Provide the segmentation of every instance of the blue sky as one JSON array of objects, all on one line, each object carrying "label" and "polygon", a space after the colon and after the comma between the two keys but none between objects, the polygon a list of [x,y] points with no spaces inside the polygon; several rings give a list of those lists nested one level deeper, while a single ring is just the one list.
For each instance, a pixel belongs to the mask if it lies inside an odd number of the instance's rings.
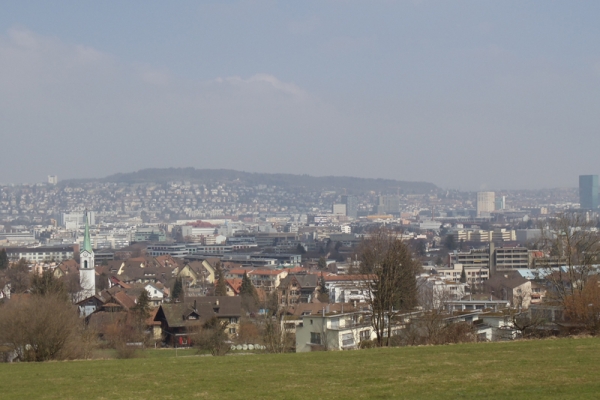
[{"label": "blue sky", "polygon": [[0,182],[42,181],[47,174],[58,174],[60,178],[95,177],[153,167],[229,168],[248,171],[344,175],[429,181],[446,188],[475,189],[502,189],[576,186],[578,174],[600,173],[600,166],[596,159],[600,118],[600,50],[600,2],[456,1],[320,1],[293,2],[265,1],[94,1],[62,2],[20,1],[4,2],[0,16],[0,139],[10,150],[0,161]]}]

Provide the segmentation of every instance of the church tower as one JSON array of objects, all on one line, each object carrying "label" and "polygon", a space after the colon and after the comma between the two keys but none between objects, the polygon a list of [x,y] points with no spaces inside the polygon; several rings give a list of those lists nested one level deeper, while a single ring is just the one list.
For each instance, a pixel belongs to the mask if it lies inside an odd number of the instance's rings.
[{"label": "church tower", "polygon": [[94,253],[92,247],[89,230],[88,216],[86,211],[84,216],[85,228],[84,239],[82,247],[80,250],[80,266],[79,270],[80,278],[81,294],[80,298],[83,299],[90,297],[96,294],[95,281],[95,276]]}]

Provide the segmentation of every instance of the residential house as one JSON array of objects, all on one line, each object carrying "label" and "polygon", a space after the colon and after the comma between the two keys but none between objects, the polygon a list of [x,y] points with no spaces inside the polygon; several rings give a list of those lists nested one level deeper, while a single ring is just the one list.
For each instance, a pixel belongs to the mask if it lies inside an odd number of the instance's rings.
[{"label": "residential house", "polygon": [[509,301],[514,308],[527,309],[531,303],[531,298],[532,290],[530,281],[517,274],[497,274],[497,275],[488,280],[484,284],[484,288],[487,292],[495,295],[504,300]]},{"label": "residential house", "polygon": [[229,296],[239,296],[242,284],[242,279],[227,279],[225,280],[226,284],[226,295]]},{"label": "residential house", "polygon": [[450,301],[462,299],[466,294],[470,293],[470,289],[467,284],[443,279],[436,276],[428,276],[419,279],[418,289],[419,303],[422,306],[426,309],[439,309],[445,307],[446,303]]},{"label": "residential house", "polygon": [[357,349],[360,345],[360,341],[376,339],[376,335],[368,319],[368,313],[361,311],[353,311],[341,313],[328,311],[324,309],[321,313],[306,315],[302,315],[302,323],[296,327],[296,352],[308,352],[318,350],[344,350]]},{"label": "residential house", "polygon": [[217,317],[220,321],[227,321],[226,331],[230,337],[236,336],[239,329],[239,322],[242,313],[241,308],[241,298],[231,296],[207,296],[205,297],[186,298],[184,302],[178,303],[162,304],[157,312],[154,320],[160,322],[162,331],[162,335],[164,342],[174,346],[187,346],[191,344],[191,339],[194,329],[198,329],[201,324],[213,317]]},{"label": "residential house", "polygon": [[248,276],[255,288],[263,290],[267,293],[271,293],[279,287],[281,280],[285,278],[288,274],[287,269],[264,269],[242,268],[234,268],[225,272],[225,279],[242,279],[245,273]]},{"label": "residential house", "polygon": [[366,280],[368,277],[364,275],[325,275],[324,277],[325,285],[329,295],[329,303],[344,303],[348,302],[357,303],[366,303],[370,298],[370,292]]},{"label": "residential house", "polygon": [[54,269],[53,273],[54,277],[58,278],[62,278],[74,274],[79,276],[79,263],[73,259],[69,259],[71,260],[66,260],[62,262]]},{"label": "residential house", "polygon": [[282,279],[278,289],[279,290],[280,304],[283,306],[288,306],[300,303],[308,303],[317,301],[318,289],[319,285],[318,284],[319,280],[317,274],[289,274],[283,279]]}]

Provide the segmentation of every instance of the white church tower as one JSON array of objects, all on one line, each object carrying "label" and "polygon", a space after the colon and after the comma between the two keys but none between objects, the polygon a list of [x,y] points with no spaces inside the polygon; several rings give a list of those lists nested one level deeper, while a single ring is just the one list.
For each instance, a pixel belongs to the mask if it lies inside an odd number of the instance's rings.
[{"label": "white church tower", "polygon": [[82,289],[80,293],[80,299],[84,299],[92,296],[96,294],[95,281],[95,276],[94,253],[92,247],[89,230],[87,210],[84,217],[85,219],[85,228],[84,239],[82,247],[80,250],[80,266],[79,270],[80,280],[80,285]]}]

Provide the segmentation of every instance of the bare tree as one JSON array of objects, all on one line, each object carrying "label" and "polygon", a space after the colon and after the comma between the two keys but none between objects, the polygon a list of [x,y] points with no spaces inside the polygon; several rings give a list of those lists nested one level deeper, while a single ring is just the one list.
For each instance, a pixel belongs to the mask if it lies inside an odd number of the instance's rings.
[{"label": "bare tree", "polygon": [[286,312],[286,308],[280,306],[277,291],[273,291],[273,293],[267,297],[264,307],[267,311],[262,322],[262,334],[263,340],[268,352],[275,353],[281,353],[289,351],[293,346],[293,339],[287,331],[285,330],[284,323]]},{"label": "bare tree", "polygon": [[33,274],[30,280],[31,284],[29,291],[32,295],[42,296],[53,295],[65,300],[68,298],[65,286],[62,280],[55,277],[52,271],[48,269],[42,272],[42,274]]},{"label": "bare tree", "polygon": [[26,292],[29,288],[30,284],[30,278],[28,262],[24,259],[22,259],[17,262],[11,265],[7,273],[7,277],[11,284],[11,293],[22,293]]},{"label": "bare tree", "polygon": [[118,313],[113,313],[111,323],[106,326],[104,335],[107,340],[110,347],[115,349],[117,353],[117,357],[125,359],[135,357],[137,354],[137,350],[142,347],[137,345],[144,342],[144,333],[139,330],[131,313],[120,312]]},{"label": "bare tree", "polygon": [[371,234],[370,238],[363,241],[360,246],[361,273],[364,277],[363,284],[367,293],[367,300],[371,309],[371,323],[376,333],[378,346],[389,346],[394,320],[398,313],[413,309],[416,305],[417,289],[416,276],[421,266],[414,260],[408,247],[402,241],[400,236],[394,232],[384,229],[380,229]]},{"label": "bare tree", "polygon": [[215,316],[192,329],[193,334],[191,335],[192,343],[201,350],[209,351],[214,356],[222,356],[228,353],[230,349],[230,345],[227,343],[228,339],[225,330],[229,322],[225,320],[220,320]]},{"label": "bare tree", "polygon": [[71,301],[71,302],[75,303],[80,300],[80,294],[82,290],[81,284],[80,282],[79,275],[74,273],[70,273],[72,274],[68,274],[62,278],[66,292]]},{"label": "bare tree", "polygon": [[568,296],[565,300],[565,316],[569,321],[574,322],[580,325],[582,329],[592,334],[598,334],[600,331],[600,279],[596,276],[590,278],[579,293]]},{"label": "bare tree", "polygon": [[542,236],[538,248],[551,257],[557,260],[561,267],[557,268],[541,263],[537,266],[541,274],[550,286],[551,292],[555,299],[564,305],[569,298],[581,296],[588,280],[598,273],[598,265],[600,261],[600,234],[594,228],[593,222],[587,222],[582,214],[572,213],[570,214],[563,214],[556,218],[549,221],[547,226],[542,227]]},{"label": "bare tree", "polygon": [[0,308],[0,342],[11,348],[15,353],[20,361],[42,361],[70,358],[74,355],[68,352],[70,342],[78,340],[78,330],[80,322],[76,308],[68,303],[64,298],[52,295],[34,296],[12,300]]}]

